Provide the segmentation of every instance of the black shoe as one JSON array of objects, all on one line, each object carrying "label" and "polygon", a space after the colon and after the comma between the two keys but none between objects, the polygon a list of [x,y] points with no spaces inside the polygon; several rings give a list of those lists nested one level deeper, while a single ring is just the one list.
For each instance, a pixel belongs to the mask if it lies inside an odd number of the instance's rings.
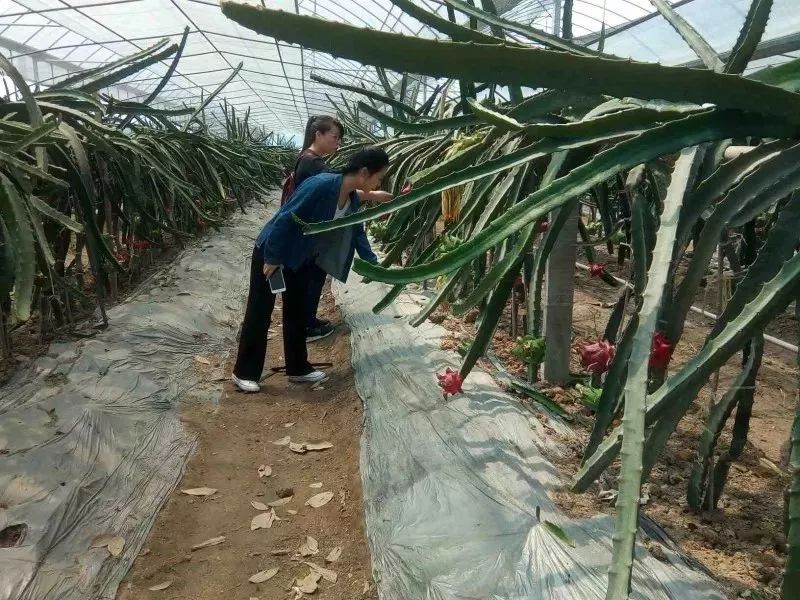
[{"label": "black shoe", "polygon": [[314,329],[331,325],[330,321],[326,319],[322,319],[316,318],[313,321],[313,325],[309,326],[309,329]]},{"label": "black shoe", "polygon": [[329,336],[334,332],[334,327],[327,325],[317,327],[313,328],[307,328],[306,333],[306,342],[311,342],[319,340]]}]

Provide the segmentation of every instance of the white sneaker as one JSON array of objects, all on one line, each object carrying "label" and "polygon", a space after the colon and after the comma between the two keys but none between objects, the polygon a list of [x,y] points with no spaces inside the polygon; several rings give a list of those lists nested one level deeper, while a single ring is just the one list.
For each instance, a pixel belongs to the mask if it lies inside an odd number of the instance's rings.
[{"label": "white sneaker", "polygon": [[236,375],[232,375],[232,380],[241,391],[248,393],[256,393],[260,391],[260,385],[255,381],[239,379]]},{"label": "white sneaker", "polygon": [[299,383],[321,383],[327,381],[329,378],[327,374],[321,371],[316,370],[305,375],[299,376],[289,376],[288,378],[290,382]]}]

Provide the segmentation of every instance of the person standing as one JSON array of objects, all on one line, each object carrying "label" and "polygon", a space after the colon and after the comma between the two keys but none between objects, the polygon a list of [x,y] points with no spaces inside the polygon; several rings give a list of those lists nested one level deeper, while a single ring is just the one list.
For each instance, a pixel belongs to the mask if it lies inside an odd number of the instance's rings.
[{"label": "person standing", "polygon": [[326,373],[314,369],[308,360],[306,341],[306,305],[312,263],[323,264],[325,271],[342,280],[346,280],[357,246],[365,236],[363,227],[355,225],[313,236],[306,236],[297,218],[306,223],[327,221],[355,213],[360,207],[360,193],[368,194],[379,187],[389,163],[388,155],[382,148],[367,147],[355,153],[342,173],[324,173],[308,178],[265,225],[256,240],[250,263],[250,287],[232,379],[239,389],[246,392],[257,392],[266,357],[267,336],[276,297],[271,291],[269,279],[278,269],[282,270],[286,288],[283,294],[283,338],[286,373],[290,381],[316,383],[328,380]]}]

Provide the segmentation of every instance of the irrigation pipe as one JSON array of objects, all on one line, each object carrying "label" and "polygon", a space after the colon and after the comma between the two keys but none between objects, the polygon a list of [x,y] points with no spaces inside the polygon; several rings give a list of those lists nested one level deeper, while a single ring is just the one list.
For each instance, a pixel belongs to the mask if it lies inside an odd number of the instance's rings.
[{"label": "irrigation pipe", "polygon": [[[798,347],[778,338],[765,334],[764,335],[764,340],[772,344],[793,352],[798,353]],[[691,306],[690,310],[696,313],[712,319],[717,319],[717,315],[695,306]],[[627,281],[612,275],[613,278],[619,283],[632,288],[633,286]],[[581,263],[576,262],[576,266],[582,270],[589,271],[590,267]]]}]

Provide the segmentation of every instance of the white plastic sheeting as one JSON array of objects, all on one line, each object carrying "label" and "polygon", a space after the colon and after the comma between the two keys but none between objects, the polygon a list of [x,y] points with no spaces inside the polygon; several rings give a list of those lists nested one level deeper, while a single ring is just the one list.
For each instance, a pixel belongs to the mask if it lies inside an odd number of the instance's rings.
[{"label": "white plastic sheeting", "polygon": [[[366,417],[361,448],[361,469],[368,536],[380,600],[603,600],[605,593],[613,527],[612,516],[570,520],[553,503],[546,492],[561,482],[556,468],[545,457],[545,452],[565,452],[553,438],[552,428],[569,433],[552,420],[545,427],[536,415],[502,392],[487,374],[473,371],[465,385],[465,394],[444,402],[433,373],[455,365],[457,356],[439,350],[443,329],[428,322],[414,330],[404,318],[419,311],[421,298],[404,294],[383,313],[375,316],[370,309],[389,288],[378,284],[365,285],[352,278],[347,284],[335,286],[337,300],[350,326],[356,385],[365,405]],[[687,559],[655,524],[642,518],[642,534],[637,545],[631,598],[638,600],[724,600],[725,594],[700,566]],[[575,542],[574,548],[554,537],[544,521],[560,526]],[[661,548],[660,560],[648,552],[641,542],[645,536]]]},{"label": "white plastic sheeting", "polygon": [[[334,112],[327,95],[338,101],[339,91],[309,80],[313,72],[333,80],[383,90],[373,68],[255,35],[222,16],[217,0],[0,0],[0,47],[29,82],[45,87],[77,70],[95,67],[142,49],[165,37],[177,43],[185,27],[190,30],[187,46],[176,75],[153,103],[157,106],[197,105],[201,94],[212,92],[241,60],[244,64],[242,72],[226,89],[223,96],[241,112],[250,107],[253,121],[279,132],[301,132],[309,114]],[[575,38],[589,42],[605,23],[609,35],[605,50],[623,56],[671,64],[694,60],[687,46],[646,0],[574,0],[573,27]],[[266,6],[412,36],[442,37],[398,9],[390,0],[265,0]],[[680,0],[678,10],[722,53],[732,46],[751,0]],[[505,17],[553,32],[563,0],[493,0],[497,8]],[[800,31],[800,15],[795,0],[776,0],[764,40],[780,39]],[[169,65],[167,61],[138,74],[107,91],[122,99],[143,99],[157,85]],[[418,4],[446,17],[446,8],[439,0],[413,0]],[[761,60],[769,64],[789,59],[793,53],[779,48],[779,55]],[[419,92],[420,101],[435,87],[436,82],[425,78]],[[642,22],[614,33],[630,21]],[[396,85],[399,75],[389,73],[389,80]],[[458,12],[459,22],[467,22],[466,16]],[[260,0],[243,0],[258,5]]]},{"label": "white plastic sheeting", "polygon": [[[110,328],[87,340],[52,345],[46,355],[21,372],[0,391],[0,531],[10,528],[22,534],[15,547],[0,548],[0,600],[113,600],[119,583],[140,551],[156,515],[180,479],[196,438],[179,421],[179,402],[216,402],[221,394],[220,371],[213,371],[194,357],[226,358],[234,348],[247,281],[246,267],[255,234],[269,215],[260,205],[178,257],[174,264],[141,286],[137,294],[109,311]],[[105,548],[91,548],[93,540],[100,535],[120,536],[126,540],[122,554],[113,558]]]}]

